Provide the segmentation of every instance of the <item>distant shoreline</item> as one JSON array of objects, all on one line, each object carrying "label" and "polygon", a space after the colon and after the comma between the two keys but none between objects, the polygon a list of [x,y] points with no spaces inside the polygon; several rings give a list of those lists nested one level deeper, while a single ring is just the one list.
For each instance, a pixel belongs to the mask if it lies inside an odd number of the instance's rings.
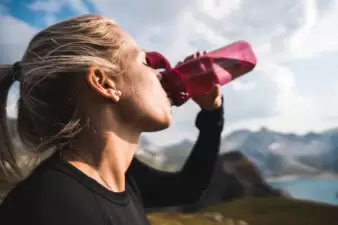
[{"label": "distant shoreline", "polygon": [[325,172],[324,173],[316,174],[304,174],[292,175],[288,175],[277,177],[271,177],[265,178],[265,181],[268,182],[281,182],[295,180],[300,177],[309,177],[313,178],[331,180],[338,179],[338,175],[337,173],[333,173]]}]

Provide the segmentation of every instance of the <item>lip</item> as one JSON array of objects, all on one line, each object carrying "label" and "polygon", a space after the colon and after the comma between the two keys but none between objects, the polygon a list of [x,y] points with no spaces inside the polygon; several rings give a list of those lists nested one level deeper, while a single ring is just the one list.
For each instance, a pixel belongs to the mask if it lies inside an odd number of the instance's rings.
[{"label": "lip", "polygon": [[173,101],[171,97],[169,96],[167,96],[169,102],[172,107],[173,105]]}]

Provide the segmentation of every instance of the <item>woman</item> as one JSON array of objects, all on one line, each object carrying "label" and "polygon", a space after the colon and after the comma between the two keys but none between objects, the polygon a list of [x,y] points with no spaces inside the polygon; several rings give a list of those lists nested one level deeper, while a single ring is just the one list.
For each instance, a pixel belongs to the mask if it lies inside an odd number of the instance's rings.
[{"label": "woman", "polygon": [[[39,33],[32,39],[22,60],[13,67],[2,67],[0,76],[1,96],[6,96],[14,78],[20,81],[20,93],[18,119],[18,130],[21,139],[28,149],[41,152],[54,147],[55,153],[38,166],[33,173],[17,185],[7,196],[0,207],[0,224],[5,225],[68,225],[148,224],[142,207],[160,207],[187,204],[197,201],[208,184],[218,153],[223,122],[222,99],[217,85],[208,93],[194,99],[202,108],[197,119],[197,126],[200,130],[200,135],[192,152],[182,171],[175,173],[167,173],[155,170],[133,159],[141,132],[159,131],[169,127],[172,117],[170,100],[162,88],[158,72],[147,65],[144,51],[137,46],[134,40],[115,23],[105,17],[94,15],[87,15],[73,18],[54,25]],[[6,141],[7,150],[1,149],[2,165],[16,167],[13,155],[12,145]],[[1,115],[4,122],[5,109]],[[3,98],[3,109],[6,102]]]}]

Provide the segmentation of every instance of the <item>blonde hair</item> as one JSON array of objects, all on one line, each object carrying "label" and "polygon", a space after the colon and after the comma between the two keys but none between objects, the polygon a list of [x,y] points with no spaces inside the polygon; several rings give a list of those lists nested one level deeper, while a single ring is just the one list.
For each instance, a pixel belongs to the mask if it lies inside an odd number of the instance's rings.
[{"label": "blonde hair", "polygon": [[[40,154],[62,143],[66,143],[72,138],[79,134],[86,124],[86,119],[77,102],[74,87],[74,83],[77,77],[85,74],[90,66],[96,66],[108,74],[117,75],[122,74],[122,66],[119,52],[123,41],[117,31],[118,25],[110,19],[99,15],[84,15],[66,20],[53,25],[38,33],[31,41],[20,63],[20,68],[18,72],[20,76],[20,96],[18,102],[17,130],[20,138],[27,150]],[[0,65],[0,175],[0,185],[12,186],[22,178],[22,173],[16,152],[9,133],[6,114],[6,102],[9,89],[13,83],[17,72],[13,70],[13,65]],[[8,185],[9,181],[13,185]]]}]

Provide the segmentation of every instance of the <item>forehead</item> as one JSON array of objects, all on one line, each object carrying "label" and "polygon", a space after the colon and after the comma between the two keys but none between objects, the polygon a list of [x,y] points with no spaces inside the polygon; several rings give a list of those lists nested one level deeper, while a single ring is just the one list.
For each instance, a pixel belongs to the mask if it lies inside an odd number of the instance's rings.
[{"label": "forehead", "polygon": [[140,48],[132,37],[127,33],[123,31],[121,31],[121,35],[123,40],[122,43],[121,54],[122,58],[127,59],[131,59],[137,57],[140,53],[144,52],[144,50]]}]

